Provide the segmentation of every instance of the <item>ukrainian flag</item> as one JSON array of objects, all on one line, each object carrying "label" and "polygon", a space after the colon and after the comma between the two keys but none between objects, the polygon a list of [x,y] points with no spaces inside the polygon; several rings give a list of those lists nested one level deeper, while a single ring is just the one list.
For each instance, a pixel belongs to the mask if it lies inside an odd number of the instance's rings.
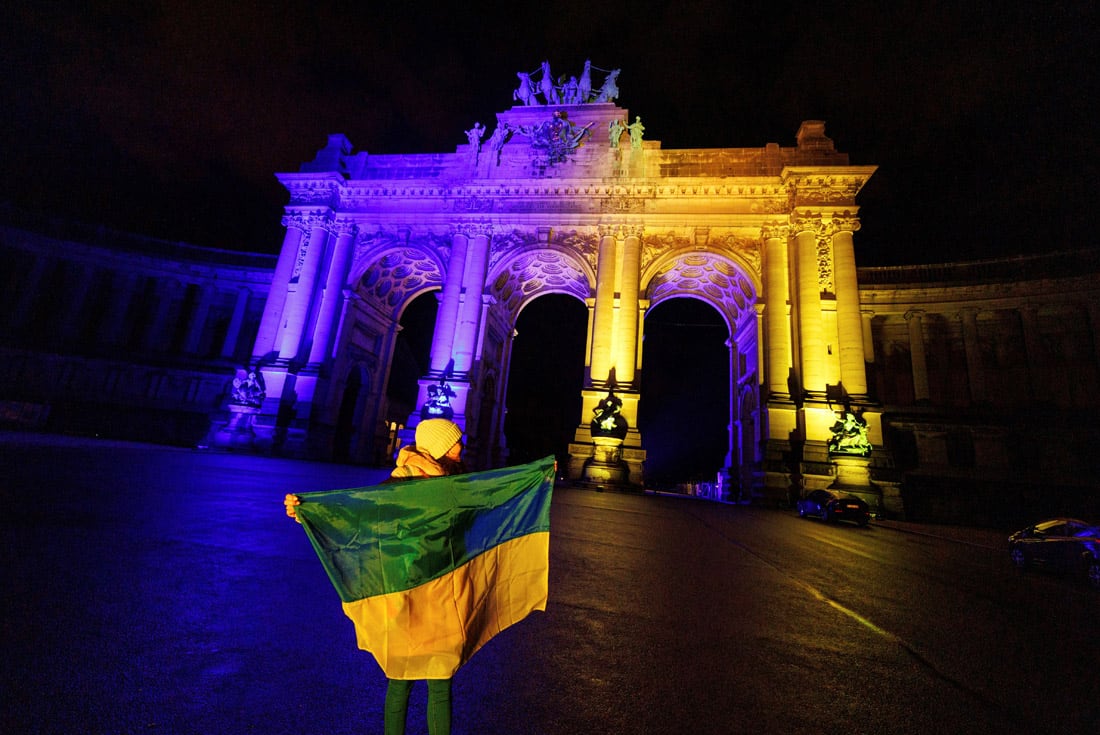
[{"label": "ukrainian flag", "polygon": [[353,621],[359,647],[372,653],[389,679],[447,679],[494,635],[536,610],[545,610],[548,591],[549,515],[555,468],[553,456],[526,465],[478,473],[410,481],[362,488],[299,494],[297,514],[343,604],[344,613]]}]

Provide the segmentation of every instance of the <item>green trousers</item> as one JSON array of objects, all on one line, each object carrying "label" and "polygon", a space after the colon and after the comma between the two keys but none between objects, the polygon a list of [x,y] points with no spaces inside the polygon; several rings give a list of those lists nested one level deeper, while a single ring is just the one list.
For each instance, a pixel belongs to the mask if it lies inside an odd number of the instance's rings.
[{"label": "green trousers", "polygon": [[[428,679],[427,684],[428,692],[427,711],[428,731],[430,735],[449,735],[451,720],[451,679]],[[384,735],[404,735],[406,725],[408,700],[414,681],[389,679],[384,706]]]}]

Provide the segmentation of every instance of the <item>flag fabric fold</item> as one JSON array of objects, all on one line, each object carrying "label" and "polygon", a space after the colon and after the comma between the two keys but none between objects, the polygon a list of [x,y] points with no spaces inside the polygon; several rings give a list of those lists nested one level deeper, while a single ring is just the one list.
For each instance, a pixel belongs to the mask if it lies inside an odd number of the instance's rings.
[{"label": "flag fabric fold", "polygon": [[447,679],[493,636],[536,610],[545,610],[548,588],[549,514],[554,475],[553,456],[529,464],[485,472],[401,482],[370,487],[299,494],[297,514],[356,631],[359,647],[372,653],[389,679]]}]

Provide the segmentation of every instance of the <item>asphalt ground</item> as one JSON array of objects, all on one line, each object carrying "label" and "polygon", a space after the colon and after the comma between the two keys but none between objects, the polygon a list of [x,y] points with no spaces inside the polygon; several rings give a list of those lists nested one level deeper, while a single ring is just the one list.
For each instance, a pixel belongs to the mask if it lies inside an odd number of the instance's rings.
[{"label": "asphalt ground", "polygon": [[[0,562],[4,571],[0,671],[2,733],[220,733],[327,733],[380,733],[385,679],[370,657],[355,647],[353,631],[301,528],[283,514],[284,493],[369,485],[387,475],[386,470],[130,444],[23,434],[0,434],[0,500],[4,509]],[[454,679],[455,733],[544,732],[522,726],[526,713],[532,722],[583,720],[600,707],[587,696],[606,687],[615,674],[600,669],[591,637],[600,631],[554,632],[560,653],[548,657],[549,665],[578,668],[577,662],[592,661],[592,668],[556,678],[571,686],[544,699],[559,712],[523,712],[524,702],[538,701],[539,675],[528,668],[541,637],[550,635],[545,615],[536,614],[492,640]],[[878,521],[900,533],[951,534],[960,542],[998,548],[1006,546],[1001,532]],[[411,703],[409,734],[423,733],[424,692],[418,687]],[[639,628],[631,634],[642,656],[651,632]],[[557,732],[585,732],[564,724]],[[498,731],[485,723],[508,722]]]}]

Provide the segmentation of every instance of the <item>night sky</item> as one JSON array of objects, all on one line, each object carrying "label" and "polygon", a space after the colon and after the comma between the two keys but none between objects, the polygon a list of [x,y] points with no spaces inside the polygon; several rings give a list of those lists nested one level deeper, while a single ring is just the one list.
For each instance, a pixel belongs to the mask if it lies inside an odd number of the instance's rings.
[{"label": "night sky", "polygon": [[647,136],[667,148],[791,146],[802,119],[826,120],[826,132],[855,164],[880,166],[860,198],[864,227],[855,240],[860,265],[931,262],[1093,246],[1088,226],[1096,176],[1097,22],[1094,2],[728,2],[560,2],[489,4],[339,2],[84,2],[13,3],[0,24],[0,103],[3,114],[1,201],[14,207],[212,247],[276,253],[282,238],[279,220],[287,197],[272,174],[296,170],[336,131],[370,153],[449,152],[465,142],[464,130],[511,106],[517,71],[534,71],[545,58],[555,74],[578,74],[586,58],[602,69],[621,68],[619,105],[645,120]]},{"label": "night sky", "polygon": [[[1096,246],[1091,229],[1098,161],[1096,2],[883,2],[566,2],[467,4],[452,3],[188,1],[40,2],[21,0],[0,11],[0,111],[0,209],[59,217],[208,247],[276,253],[282,243],[281,215],[288,196],[273,176],[311,160],[332,133],[345,133],[357,149],[375,154],[453,152],[476,120],[492,129],[496,113],[512,107],[517,71],[533,72],[547,59],[555,76],[579,74],[586,58],[598,69],[621,68],[619,105],[644,119],[647,137],[669,148],[792,146],[802,120],[825,120],[827,133],[854,164],[880,167],[859,198],[863,227],[854,240],[860,266],[929,263]],[[708,335],[716,316],[671,303],[647,320],[647,367],[642,380],[669,400],[646,404],[653,463],[693,474],[693,452],[711,473],[725,437],[724,418],[680,413],[677,422],[664,421],[664,412],[697,407],[697,397],[663,391],[690,371],[706,393],[723,384],[725,373],[703,381],[700,365],[726,364],[719,333],[715,355],[680,359],[691,339],[660,337],[670,329]],[[508,399],[517,454],[561,450],[544,444],[539,431],[565,420],[557,444],[571,437],[576,408],[569,405],[565,418],[538,415],[548,406]],[[545,335],[531,358],[547,366],[583,344],[583,312],[578,328],[559,331],[548,360]],[[560,376],[540,393],[557,411],[576,398],[579,375]],[[513,387],[522,392],[526,371],[513,372]],[[669,353],[668,375],[654,368]],[[535,319],[520,331],[539,335]],[[520,337],[515,360],[525,358]]]}]

